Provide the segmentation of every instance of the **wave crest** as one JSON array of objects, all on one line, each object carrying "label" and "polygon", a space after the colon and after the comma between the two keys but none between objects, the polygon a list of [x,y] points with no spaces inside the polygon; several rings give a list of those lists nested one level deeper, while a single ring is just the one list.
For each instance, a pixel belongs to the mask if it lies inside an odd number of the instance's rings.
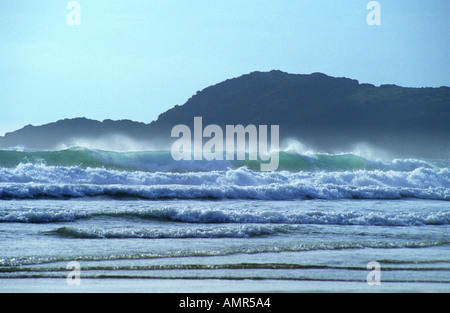
[{"label": "wave crest", "polygon": [[[237,228],[241,233],[255,231],[267,232],[274,231],[281,232],[290,230],[286,228],[267,229],[263,228],[253,228],[249,226],[262,225],[308,225],[312,224],[319,225],[349,225],[372,226],[412,226],[435,225],[450,225],[450,212],[440,211],[424,213],[388,212],[370,212],[360,211],[338,212],[333,211],[327,212],[316,211],[270,210],[242,210],[203,208],[178,208],[164,207],[156,209],[138,209],[121,211],[113,210],[82,212],[50,210],[40,210],[16,211],[12,213],[0,212],[0,222],[7,223],[52,223],[71,222],[83,219],[89,219],[101,217],[107,217],[119,219],[137,218],[145,220],[153,220],[182,223],[207,224],[242,224],[245,229]],[[159,234],[152,230],[155,237]],[[61,232],[67,231],[64,227]]]},{"label": "wave crest", "polygon": [[[196,161],[174,161],[170,151],[115,152],[98,150],[90,150],[83,148],[72,148],[67,150],[57,151],[0,151],[0,168],[14,168],[22,164],[33,165],[42,165],[58,167],[100,168],[115,170],[142,171],[159,172],[157,171],[170,172],[205,171],[235,169],[241,167],[247,167],[258,172],[260,168],[260,161],[221,161],[217,160],[209,161],[204,160]],[[397,159],[386,161],[377,160],[349,153],[343,154],[324,154],[307,152],[302,155],[291,149],[279,152],[279,171],[289,171],[293,172],[304,171],[343,171],[366,170],[382,170],[409,171],[419,168],[425,168],[448,167],[448,161],[444,160],[427,161],[412,159]]]}]

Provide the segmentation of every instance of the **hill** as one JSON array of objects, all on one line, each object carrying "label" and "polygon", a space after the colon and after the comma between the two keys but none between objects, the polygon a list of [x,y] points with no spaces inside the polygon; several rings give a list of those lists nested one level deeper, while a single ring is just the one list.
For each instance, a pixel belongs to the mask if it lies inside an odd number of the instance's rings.
[{"label": "hill", "polygon": [[69,146],[75,141],[81,138],[86,139],[105,138],[119,134],[137,141],[166,143],[166,147],[171,142],[170,133],[173,126],[183,124],[193,127],[194,116],[203,116],[203,125],[214,124],[224,127],[228,125],[280,125],[280,141],[293,137],[314,150],[326,152],[348,151],[356,144],[367,144],[403,156],[432,157],[448,157],[450,153],[450,87],[430,88],[409,88],[392,85],[375,86],[370,84],[362,84],[353,79],[331,77],[321,73],[315,73],[308,75],[286,73],[274,70],[269,72],[254,72],[216,84],[206,88],[190,98],[184,105],[176,106],[160,115],[157,120],[147,124],[130,121],[116,121],[106,120],[102,122],[81,118],[61,121],[36,127],[29,126],[0,138],[0,147],[8,147],[20,145],[36,148],[51,148],[63,144]]}]

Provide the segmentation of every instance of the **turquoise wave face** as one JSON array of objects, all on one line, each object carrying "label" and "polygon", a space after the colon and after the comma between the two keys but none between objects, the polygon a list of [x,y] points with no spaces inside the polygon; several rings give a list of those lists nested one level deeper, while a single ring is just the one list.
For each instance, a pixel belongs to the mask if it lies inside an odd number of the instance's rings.
[{"label": "turquoise wave face", "polygon": [[389,199],[410,198],[450,200],[450,160],[430,160],[400,159],[385,161],[371,160],[352,154],[341,154],[337,155],[315,154],[304,155],[287,152],[279,152],[280,166],[276,172],[261,172],[259,161],[174,161],[169,151],[115,152],[82,149],[78,148],[60,151],[30,152],[8,151],[0,151],[0,199],[24,199],[98,197],[152,199],[249,199],[272,200],[321,199]]},{"label": "turquoise wave face", "polygon": [[91,151],[83,149],[67,149],[69,150],[55,151],[23,152],[21,151],[0,151],[0,167],[4,167],[8,168],[15,167],[21,164],[44,164],[48,166],[80,166],[84,168],[90,167],[94,168],[103,166],[102,162],[94,157]]},{"label": "turquoise wave face", "polygon": [[156,170],[158,165],[162,167],[171,163],[172,159],[169,151],[130,152],[115,152],[96,150],[90,150],[82,148],[73,148],[60,151],[43,151],[33,152],[11,151],[0,151],[0,167],[9,168],[17,167],[22,164],[39,164],[48,166],[67,167],[71,167],[76,166],[84,169],[89,168],[101,168],[123,170]]},{"label": "turquoise wave face", "polygon": [[[258,160],[230,161],[226,160],[200,161],[189,160],[174,161],[170,151],[113,152],[80,148],[73,148],[60,151],[43,151],[33,152],[11,151],[0,151],[0,168],[13,168],[23,164],[39,164],[48,166],[67,167],[79,167],[83,169],[92,168],[102,168],[116,170],[139,171],[148,171],[153,172],[157,171],[178,172],[224,170],[231,168],[245,167],[259,172],[261,163],[267,163]],[[279,156],[279,164],[278,171],[298,172],[303,171],[345,171],[368,170],[381,170],[410,171],[420,168],[449,168],[450,160],[432,160],[398,159],[386,161],[371,160],[352,154],[313,154],[303,155],[295,153],[280,151]]]}]

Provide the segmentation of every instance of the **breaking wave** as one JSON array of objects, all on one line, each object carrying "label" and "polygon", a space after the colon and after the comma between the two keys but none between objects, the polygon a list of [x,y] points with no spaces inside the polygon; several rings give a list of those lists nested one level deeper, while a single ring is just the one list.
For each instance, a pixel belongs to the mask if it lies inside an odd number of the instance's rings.
[{"label": "breaking wave", "polygon": [[[269,225],[273,224],[298,225],[314,224],[319,225],[349,225],[372,226],[412,226],[435,225],[450,225],[450,212],[438,211],[422,213],[388,212],[368,212],[360,211],[336,212],[281,210],[260,210],[241,209],[243,210],[204,208],[178,208],[165,207],[156,209],[110,210],[105,210],[90,212],[86,212],[62,210],[25,210],[11,212],[5,211],[0,212],[0,222],[5,223],[61,223],[94,218],[109,217],[119,219],[136,218],[146,220],[164,221],[181,223],[224,224],[242,224],[244,228],[234,229],[242,236],[254,233],[268,234],[273,231],[280,232],[294,230],[290,228],[260,228],[254,225]],[[155,230],[132,233],[136,236],[162,237],[165,235]],[[99,231],[91,234],[100,237],[126,236],[126,233],[119,234],[114,232],[110,234]],[[58,230],[59,234],[77,233],[74,229],[65,227]],[[215,235],[207,231],[196,230],[200,235]],[[226,230],[219,227],[216,231]],[[81,237],[83,231],[78,231]],[[253,224],[248,226],[243,224]]]},{"label": "breaking wave", "polygon": [[385,161],[375,161],[351,154],[335,155],[303,155],[290,152],[280,152],[280,170],[273,172],[259,172],[259,161],[174,161],[168,151],[161,151],[124,153],[82,149],[77,148],[62,151],[32,152],[10,151],[0,151],[0,199],[78,198],[83,197],[100,197],[154,199],[251,199],[274,200],[323,199],[387,199],[414,198],[444,200],[450,200],[450,167],[447,160],[426,161],[413,159]]},{"label": "breaking wave", "polygon": [[[247,167],[255,171],[259,170],[261,161],[253,161],[249,160],[243,161],[212,160],[188,161],[184,160],[174,161],[170,151],[117,152],[97,150],[91,150],[83,148],[72,148],[67,150],[57,151],[18,151],[12,150],[0,151],[0,168],[13,168],[23,164],[42,165],[60,167],[98,168],[135,171],[166,172],[204,171],[223,170],[231,168]],[[301,154],[291,151],[279,151],[279,170],[296,172],[301,171],[320,171],[381,170],[409,171],[419,168],[431,168],[448,167],[447,160],[435,160],[427,161],[412,159],[396,159],[388,161],[372,160],[353,154],[326,154],[314,153]]]}]

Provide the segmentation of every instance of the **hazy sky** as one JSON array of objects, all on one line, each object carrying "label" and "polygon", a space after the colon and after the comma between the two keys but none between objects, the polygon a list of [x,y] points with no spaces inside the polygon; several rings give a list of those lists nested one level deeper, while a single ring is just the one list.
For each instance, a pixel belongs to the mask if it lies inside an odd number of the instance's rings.
[{"label": "hazy sky", "polygon": [[348,77],[377,85],[387,83],[415,87],[450,85],[450,0],[379,0],[381,7],[381,26],[369,26],[366,21],[368,0],[121,0],[79,0],[81,24],[72,26],[67,24],[67,15],[75,11],[66,9],[69,0],[0,0],[0,135],[28,124],[38,125],[62,119],[82,116],[94,119],[130,119],[145,122],[155,120],[159,114],[177,104],[183,104],[197,91],[227,79],[251,72],[278,69],[291,73],[303,73],[322,72],[332,76]]}]

